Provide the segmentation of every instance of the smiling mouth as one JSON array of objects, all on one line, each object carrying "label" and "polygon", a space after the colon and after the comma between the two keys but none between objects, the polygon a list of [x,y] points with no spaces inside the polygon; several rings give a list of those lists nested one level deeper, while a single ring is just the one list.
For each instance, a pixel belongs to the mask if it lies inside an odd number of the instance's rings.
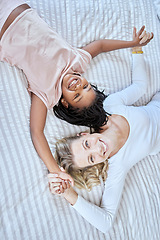
[{"label": "smiling mouth", "polygon": [[68,89],[69,89],[77,84],[78,79],[71,79],[69,82]]},{"label": "smiling mouth", "polygon": [[99,139],[99,140],[102,144],[103,150],[103,155],[105,155],[108,150],[108,146],[103,140]]}]

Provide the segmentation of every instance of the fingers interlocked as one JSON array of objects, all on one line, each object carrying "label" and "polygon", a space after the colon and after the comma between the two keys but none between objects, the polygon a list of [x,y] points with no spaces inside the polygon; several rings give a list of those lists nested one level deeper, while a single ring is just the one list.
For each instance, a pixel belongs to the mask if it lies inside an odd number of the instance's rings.
[{"label": "fingers interlocked", "polygon": [[59,194],[64,193],[64,191],[68,188],[70,188],[70,185],[68,181],[66,180],[64,180],[58,177],[54,177],[54,175],[49,174],[52,175],[48,177],[49,184],[49,188],[51,192],[51,193],[55,194]]}]

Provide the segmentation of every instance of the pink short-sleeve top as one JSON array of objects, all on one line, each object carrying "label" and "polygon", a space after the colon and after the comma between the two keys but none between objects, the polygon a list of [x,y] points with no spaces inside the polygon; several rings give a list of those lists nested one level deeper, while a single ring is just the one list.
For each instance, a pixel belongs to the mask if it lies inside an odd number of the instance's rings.
[{"label": "pink short-sleeve top", "polygon": [[91,55],[87,52],[81,49],[78,49],[71,46],[61,37],[46,24],[38,15],[33,9],[28,9],[20,14],[9,27],[4,34],[0,42],[0,60],[8,62],[11,66],[16,66],[21,69],[22,69],[26,76],[28,81],[28,91],[32,92],[38,96],[44,103],[48,109],[51,108],[58,103],[62,93],[61,86],[63,77],[68,73],[78,72],[83,73],[86,69],[91,59]]}]

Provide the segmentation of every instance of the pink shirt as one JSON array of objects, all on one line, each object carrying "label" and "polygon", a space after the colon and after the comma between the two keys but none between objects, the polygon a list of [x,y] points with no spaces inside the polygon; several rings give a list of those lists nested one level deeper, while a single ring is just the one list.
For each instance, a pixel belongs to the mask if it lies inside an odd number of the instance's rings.
[{"label": "pink shirt", "polygon": [[47,25],[38,15],[33,9],[28,9],[20,14],[9,27],[4,34],[0,42],[0,60],[8,62],[11,66],[16,66],[24,71],[28,81],[28,90],[36,95],[43,101],[47,108],[52,108],[59,100],[62,94],[61,85],[63,77],[68,73],[77,72],[83,73],[90,62],[92,56],[87,52],[83,50],[72,47]]}]

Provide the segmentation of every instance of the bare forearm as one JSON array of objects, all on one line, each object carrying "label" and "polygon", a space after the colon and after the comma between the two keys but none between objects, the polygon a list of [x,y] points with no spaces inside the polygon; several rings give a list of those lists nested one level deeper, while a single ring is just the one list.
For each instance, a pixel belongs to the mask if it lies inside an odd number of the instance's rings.
[{"label": "bare forearm", "polygon": [[62,194],[65,199],[72,205],[74,205],[76,202],[78,198],[78,195],[75,190],[71,187],[71,188],[64,190],[66,191]]},{"label": "bare forearm", "polygon": [[89,52],[92,57],[93,58],[97,56],[98,54],[115,50],[126,48],[141,47],[146,45],[150,42],[154,35],[153,34],[153,33],[146,33],[144,30],[145,26],[141,26],[143,27],[137,32],[136,28],[134,26],[133,32],[133,36],[134,36],[132,41],[115,40],[109,39],[103,39],[94,41],[87,45],[82,48],[83,49],[88,52]]},{"label": "bare forearm", "polygon": [[128,41],[118,40],[114,40],[104,39],[99,41],[101,41],[101,51],[103,52],[107,52],[119,49],[128,48],[134,47],[135,45],[133,41]]},{"label": "bare forearm", "polygon": [[50,150],[49,146],[45,137],[43,133],[39,134],[33,134],[32,132],[32,140],[35,148],[38,154],[43,161],[50,172],[59,172],[60,170],[57,163],[56,162]]},{"label": "bare forearm", "polygon": [[46,120],[47,112],[47,108],[41,99],[33,93],[31,95],[31,102],[30,121],[30,129],[33,143],[38,154],[45,164],[50,172],[55,172],[60,171],[60,170],[54,158],[53,157],[46,139],[44,133],[44,129]]},{"label": "bare forearm", "polygon": [[96,57],[99,54],[105,52],[107,52],[115,50],[124,48],[128,48],[136,46],[137,43],[135,41],[131,41],[115,40],[106,39],[102,39],[100,40],[96,40],[82,48],[83,49],[91,54],[92,58]]}]

